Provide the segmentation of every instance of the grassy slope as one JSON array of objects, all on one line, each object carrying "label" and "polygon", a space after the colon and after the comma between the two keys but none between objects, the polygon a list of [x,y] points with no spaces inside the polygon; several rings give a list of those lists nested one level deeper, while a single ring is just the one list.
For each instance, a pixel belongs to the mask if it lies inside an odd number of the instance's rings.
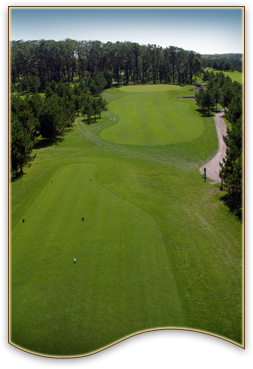
[{"label": "grassy slope", "polygon": [[[86,126],[79,117],[74,127],[58,145],[37,149],[37,157],[24,176],[12,184],[11,264],[12,300],[12,341],[26,349],[51,355],[76,355],[91,352],[133,333],[147,329],[162,327],[183,327],[202,330],[223,336],[238,343],[242,343],[241,318],[241,224],[219,200],[222,194],[211,194],[215,187],[203,182],[198,171],[199,166],[210,158],[217,150],[217,140],[212,117],[203,117],[189,108],[189,113],[202,120],[203,134],[191,141],[159,146],[120,145],[100,139],[99,133],[108,131],[117,125],[117,118],[109,110],[97,124]],[[124,93],[117,89],[107,90],[107,97],[113,107]],[[187,87],[180,90],[181,96],[193,94]],[[192,106],[193,101],[180,101],[179,104]],[[172,100],[176,98],[180,91],[174,91]],[[72,264],[75,256],[78,263]]]}]

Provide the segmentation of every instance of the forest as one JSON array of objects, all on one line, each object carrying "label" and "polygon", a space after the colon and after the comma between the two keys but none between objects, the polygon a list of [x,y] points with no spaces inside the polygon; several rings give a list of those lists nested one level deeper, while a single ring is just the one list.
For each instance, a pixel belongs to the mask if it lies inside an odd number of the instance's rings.
[{"label": "forest", "polygon": [[228,54],[211,54],[201,55],[202,64],[203,68],[212,68],[218,70],[228,71],[232,71],[236,70],[237,71],[242,72],[242,54],[235,54],[232,53]]},{"label": "forest", "polygon": [[160,47],[156,45],[140,45],[137,43],[129,42],[103,43],[99,41],[76,41],[68,39],[64,41],[15,41],[11,41],[11,80],[14,85],[22,77],[39,77],[39,89],[43,90],[48,82],[54,80],[57,82],[71,82],[76,79],[81,80],[85,78],[87,71],[93,79],[98,72],[102,72],[108,84],[113,82],[120,83],[177,83],[192,83],[193,76],[199,75],[201,69],[200,54],[193,51],[188,51],[172,46],[165,48]]}]

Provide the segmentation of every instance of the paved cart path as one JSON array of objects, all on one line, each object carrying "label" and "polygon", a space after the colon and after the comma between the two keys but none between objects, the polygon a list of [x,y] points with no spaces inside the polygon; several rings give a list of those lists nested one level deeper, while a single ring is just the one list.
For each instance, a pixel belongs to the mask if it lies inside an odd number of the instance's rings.
[{"label": "paved cart path", "polygon": [[226,146],[223,139],[223,136],[226,136],[227,127],[225,122],[223,118],[224,113],[224,109],[223,109],[216,114],[215,114],[214,118],[218,139],[218,151],[214,157],[206,164],[201,167],[200,171],[202,175],[205,167],[206,169],[207,177],[211,179],[216,183],[220,182],[219,172],[220,168],[219,163],[222,162],[223,157],[225,157],[226,151]]}]

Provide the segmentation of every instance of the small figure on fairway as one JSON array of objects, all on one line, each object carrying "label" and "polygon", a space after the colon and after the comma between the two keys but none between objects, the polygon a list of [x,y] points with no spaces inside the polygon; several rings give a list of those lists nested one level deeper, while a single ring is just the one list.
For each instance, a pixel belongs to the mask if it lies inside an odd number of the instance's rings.
[{"label": "small figure on fairway", "polygon": [[51,179],[51,182],[53,182],[53,179]]},{"label": "small figure on fairway", "polygon": [[82,221],[84,221],[84,217],[82,217]]},{"label": "small figure on fairway", "polygon": [[203,177],[205,183],[206,181],[206,168],[204,168],[204,170]]},{"label": "small figure on fairway", "polygon": [[25,219],[23,219],[23,224],[25,221]]},{"label": "small figure on fairway", "polygon": [[92,181],[92,178],[90,178],[90,181]]},{"label": "small figure on fairway", "polygon": [[76,263],[76,258],[74,258],[74,263]]}]

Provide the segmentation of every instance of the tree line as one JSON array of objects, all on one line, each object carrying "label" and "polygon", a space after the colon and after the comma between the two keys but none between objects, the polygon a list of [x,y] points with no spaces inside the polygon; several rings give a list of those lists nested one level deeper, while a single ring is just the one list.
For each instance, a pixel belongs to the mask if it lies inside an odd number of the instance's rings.
[{"label": "tree line", "polygon": [[222,71],[229,71],[227,70],[243,72],[242,71],[242,54],[235,54],[231,53],[233,54],[215,54],[209,55],[207,54],[202,56],[201,61],[202,59],[202,64],[203,68],[211,68]]},{"label": "tree line", "polygon": [[96,76],[98,72],[102,72],[108,86],[113,82],[118,83],[174,83],[183,84],[192,83],[193,78],[199,74],[201,70],[201,55],[193,51],[187,51],[181,48],[172,46],[165,48],[153,44],[143,45],[133,42],[129,42],[103,43],[99,41],[78,41],[67,39],[63,41],[44,40],[34,41],[11,41],[11,80],[14,87],[17,83],[21,83],[20,89],[25,88],[22,84],[29,84],[31,89],[36,89],[39,83],[39,89],[43,90],[49,82],[53,81],[60,82],[73,82],[75,79],[82,80],[88,71],[92,79]]},{"label": "tree line", "polygon": [[11,173],[12,179],[23,173],[23,167],[31,162],[36,157],[31,153],[38,137],[51,141],[55,141],[59,136],[64,134],[65,128],[71,126],[75,119],[80,113],[86,118],[89,125],[94,118],[94,121],[101,116],[102,111],[107,110],[107,103],[100,93],[102,88],[101,79],[95,80],[89,76],[73,87],[68,83],[57,82],[53,81],[46,86],[43,98],[38,92],[21,97],[20,94],[12,94],[10,107],[11,111]]},{"label": "tree line", "polygon": [[202,64],[203,68],[210,68],[215,69],[221,71],[237,71],[242,72],[242,64],[241,60],[236,60],[216,59],[202,59]]},{"label": "tree line", "polygon": [[231,78],[225,76],[222,72],[215,74],[212,72],[208,74],[208,82],[206,88],[200,88],[199,92],[196,93],[196,101],[200,108],[209,114],[209,111],[216,106],[216,110],[219,103],[223,107],[225,112],[224,116],[231,124],[231,129],[227,129],[227,134],[224,138],[227,148],[225,157],[220,165],[221,169],[221,175],[224,182],[224,187],[228,194],[228,198],[234,208],[240,210],[242,206],[242,175],[243,171],[242,164],[242,153],[243,149],[242,144],[242,121],[243,117],[242,106],[242,85],[236,81],[232,82]]}]

